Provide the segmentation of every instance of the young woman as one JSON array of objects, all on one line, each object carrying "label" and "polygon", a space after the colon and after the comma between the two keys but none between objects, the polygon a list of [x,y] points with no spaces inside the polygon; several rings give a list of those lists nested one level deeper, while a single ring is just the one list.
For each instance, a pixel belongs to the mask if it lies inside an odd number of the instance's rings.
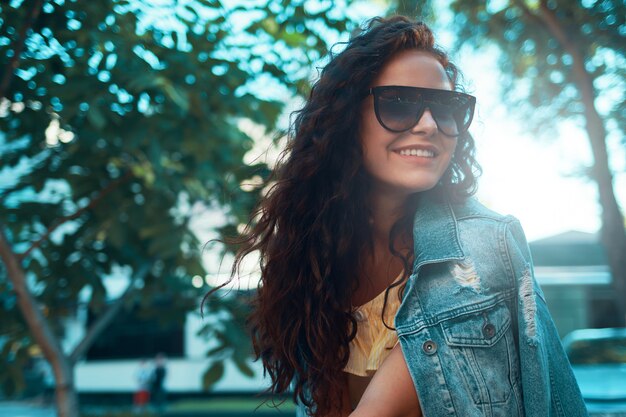
[{"label": "young woman", "polygon": [[260,204],[247,233],[241,239],[236,265],[250,252],[259,251],[261,258],[261,282],[250,319],[254,348],[271,379],[274,394],[292,390],[302,416],[422,416],[586,416],[579,391],[539,289],[534,280],[530,254],[518,221],[493,213],[472,199],[478,166],[474,158],[474,142],[468,131],[474,112],[475,98],[460,91],[458,70],[436,45],[429,27],[402,17],[374,20],[327,64],[290,129],[290,142],[272,180],[273,184]]}]

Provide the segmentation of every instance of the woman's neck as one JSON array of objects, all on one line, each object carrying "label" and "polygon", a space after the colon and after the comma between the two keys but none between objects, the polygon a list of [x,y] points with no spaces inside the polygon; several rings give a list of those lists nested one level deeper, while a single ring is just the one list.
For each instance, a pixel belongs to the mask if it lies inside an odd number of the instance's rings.
[{"label": "woman's neck", "polygon": [[405,206],[409,195],[387,192],[378,190],[370,194],[370,204],[371,216],[370,225],[372,229],[372,235],[375,245],[382,244],[386,247],[388,246],[390,233],[392,226],[402,217],[405,212]]},{"label": "woman's neck", "polygon": [[[376,192],[371,194],[369,200],[371,215],[370,225],[372,232],[372,246],[361,263],[361,271],[359,275],[359,287],[352,297],[352,305],[357,306],[365,304],[383,291],[396,279],[403,268],[402,259],[392,254],[390,250],[390,232],[393,226],[405,213],[407,200],[407,195],[400,197],[396,194]],[[411,245],[410,240],[411,233],[401,230],[394,238],[394,248],[403,256],[410,256],[409,250]]]}]

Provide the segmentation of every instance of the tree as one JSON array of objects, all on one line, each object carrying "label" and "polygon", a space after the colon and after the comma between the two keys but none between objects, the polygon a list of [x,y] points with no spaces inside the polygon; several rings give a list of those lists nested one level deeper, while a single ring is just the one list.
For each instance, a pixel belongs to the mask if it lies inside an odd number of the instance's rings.
[{"label": "tree", "polygon": [[[0,176],[16,176],[0,193],[0,302],[3,318],[2,327],[0,381],[5,392],[19,390],[22,367],[38,349],[52,366],[56,383],[56,400],[59,417],[78,416],[78,405],[72,369],[117,314],[134,307],[163,316],[170,312],[154,309],[155,302],[165,300],[172,310],[186,311],[198,308],[198,299],[206,289],[191,285],[192,277],[202,279],[208,271],[202,261],[202,244],[189,226],[195,208],[202,205],[226,212],[228,221],[217,232],[231,236],[248,215],[261,190],[240,185],[255,175],[265,179],[271,170],[264,163],[244,164],[242,159],[254,142],[238,125],[244,118],[273,132],[284,104],[272,91],[286,90],[293,95],[305,89],[308,72],[302,69],[328,50],[319,29],[345,31],[347,21],[330,18],[328,8],[311,11],[300,2],[269,0],[265,6],[225,8],[218,0],[173,1],[168,5],[155,6],[148,1],[101,0],[85,2],[56,0],[29,0],[0,5]],[[251,373],[245,362],[251,351],[228,344],[241,340],[241,302],[227,297],[211,297],[206,306],[209,312],[222,312],[222,327],[205,332],[219,338],[219,360],[232,359],[244,373]],[[82,302],[97,318],[76,346],[62,346],[63,320],[72,316]],[[110,302],[104,277],[127,270],[128,285],[122,296]],[[213,366],[205,382],[212,383],[220,376]],[[253,86],[262,82],[266,90],[259,93]],[[241,30],[235,27],[244,19],[247,23]],[[21,314],[12,311],[16,304]]]},{"label": "tree", "polygon": [[[501,2],[472,0],[450,0],[449,5],[455,17],[449,27],[456,32],[457,48],[467,45],[477,49],[487,45],[496,45],[500,53],[499,63],[502,70],[504,98],[524,121],[525,125],[540,136],[554,132],[555,121],[567,119],[578,122],[586,131],[594,161],[588,172],[589,178],[597,184],[602,224],[600,233],[601,241],[606,251],[613,280],[615,302],[619,312],[618,325],[626,325],[626,236],[623,213],[616,199],[607,143],[611,138],[620,140],[623,146],[626,114],[624,87],[626,79],[624,47],[626,4],[618,0],[535,0],[510,0]],[[402,12],[414,15],[433,15],[437,12],[431,1],[396,0]]]}]

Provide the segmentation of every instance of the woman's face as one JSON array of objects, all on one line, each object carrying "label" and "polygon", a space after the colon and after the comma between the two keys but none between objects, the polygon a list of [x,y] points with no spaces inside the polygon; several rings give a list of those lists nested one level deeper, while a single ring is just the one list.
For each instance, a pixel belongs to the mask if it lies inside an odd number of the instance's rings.
[{"label": "woman's face", "polygon": [[[439,130],[428,108],[416,124],[409,130],[397,133],[385,129],[376,118],[373,94],[364,99],[361,127],[361,143],[363,148],[364,164],[373,181],[373,191],[402,196],[431,189],[437,184],[449,165],[457,143],[457,138],[444,135]],[[404,86],[451,90],[451,84],[442,66],[432,54],[415,50],[407,50],[394,55],[386,64],[371,86]]]}]

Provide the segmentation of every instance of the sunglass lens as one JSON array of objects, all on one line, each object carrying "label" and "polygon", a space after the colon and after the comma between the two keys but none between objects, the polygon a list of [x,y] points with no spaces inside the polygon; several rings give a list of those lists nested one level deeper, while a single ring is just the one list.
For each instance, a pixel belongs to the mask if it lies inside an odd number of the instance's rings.
[{"label": "sunglass lens", "polygon": [[457,95],[451,95],[443,96],[435,98],[432,102],[428,104],[440,130],[445,134],[451,136],[456,136],[468,130],[471,121],[473,113],[472,103],[470,99],[466,97]]},{"label": "sunglass lens", "polygon": [[459,133],[459,127],[456,119],[454,114],[448,106],[443,105],[436,103],[431,103],[430,108],[431,112],[437,124],[438,129],[447,135],[452,136],[457,136]]},{"label": "sunglass lens", "polygon": [[379,119],[385,127],[391,130],[398,131],[406,130],[415,124],[421,114],[423,100],[421,96],[418,92],[405,89],[386,89],[380,92],[377,101]]}]

